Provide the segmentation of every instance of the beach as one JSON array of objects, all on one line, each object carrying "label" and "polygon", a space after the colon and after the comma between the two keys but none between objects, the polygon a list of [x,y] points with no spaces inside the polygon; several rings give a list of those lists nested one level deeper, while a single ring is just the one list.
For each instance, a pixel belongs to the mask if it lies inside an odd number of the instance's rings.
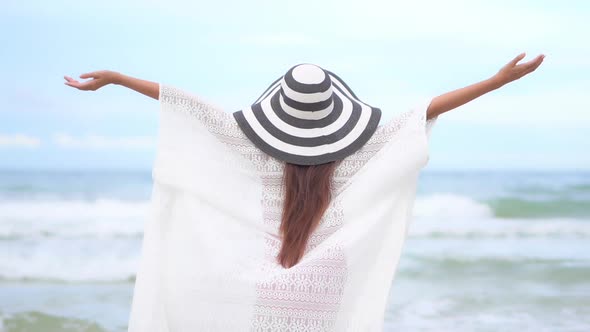
[{"label": "beach", "polygon": [[[420,176],[413,220],[391,291],[385,317],[385,331],[590,331],[590,172],[490,171],[423,171]],[[143,226],[148,216],[151,182],[151,171],[7,171],[0,171],[0,331],[125,331],[132,299],[134,278],[141,247]]]}]

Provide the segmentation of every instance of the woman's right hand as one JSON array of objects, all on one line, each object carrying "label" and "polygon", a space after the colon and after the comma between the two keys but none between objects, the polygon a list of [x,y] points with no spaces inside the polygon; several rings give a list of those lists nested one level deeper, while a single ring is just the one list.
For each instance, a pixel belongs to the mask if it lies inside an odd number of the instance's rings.
[{"label": "woman's right hand", "polygon": [[110,84],[115,83],[119,73],[117,72],[106,70],[101,70],[82,74],[79,78],[92,78],[92,80],[80,82],[68,76],[64,76],[65,80],[64,84],[76,88],[80,90],[89,91],[94,91],[106,85]]},{"label": "woman's right hand", "polygon": [[508,83],[516,80],[536,70],[544,60],[545,55],[541,54],[536,57],[530,61],[518,64],[517,63],[525,57],[526,53],[521,53],[500,69],[492,78],[492,79],[498,86],[502,86]]}]

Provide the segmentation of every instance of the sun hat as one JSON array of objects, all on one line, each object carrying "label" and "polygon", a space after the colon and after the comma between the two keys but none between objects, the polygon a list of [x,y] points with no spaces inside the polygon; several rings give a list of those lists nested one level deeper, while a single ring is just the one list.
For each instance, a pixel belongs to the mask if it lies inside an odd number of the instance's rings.
[{"label": "sun hat", "polygon": [[366,143],[376,130],[381,117],[381,110],[362,102],[342,79],[332,72],[310,63],[301,63],[292,67],[281,77],[274,81],[252,105],[232,113],[241,129],[254,145],[271,156],[283,161],[300,165],[316,165],[342,159],[358,150]]}]

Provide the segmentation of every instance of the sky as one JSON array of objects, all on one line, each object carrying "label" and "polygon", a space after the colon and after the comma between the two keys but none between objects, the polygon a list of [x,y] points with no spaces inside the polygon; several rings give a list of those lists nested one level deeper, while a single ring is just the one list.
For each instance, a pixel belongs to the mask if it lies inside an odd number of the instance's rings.
[{"label": "sky", "polygon": [[0,169],[151,169],[154,158],[158,118],[158,101],[121,86],[110,85],[96,91],[80,91],[63,84],[63,75],[75,77],[94,70],[113,70],[134,77],[173,85],[194,93],[231,112],[252,104],[268,85],[296,63],[314,63],[341,76],[362,100],[383,110],[382,124],[427,97],[433,97],[489,78],[519,53],[526,52],[523,62],[545,53],[545,60],[536,71],[440,116],[430,135],[428,170],[504,169],[549,170],[590,170],[590,84],[589,1],[391,1],[237,1],[211,2],[171,0],[111,1],[5,1],[0,4],[0,74],[0,99]]}]

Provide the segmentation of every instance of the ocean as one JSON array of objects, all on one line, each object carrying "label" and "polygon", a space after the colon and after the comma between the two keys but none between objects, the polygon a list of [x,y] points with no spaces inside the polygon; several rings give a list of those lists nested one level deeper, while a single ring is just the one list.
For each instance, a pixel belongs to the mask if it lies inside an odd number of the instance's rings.
[{"label": "ocean", "polygon": [[[462,171],[425,171],[421,172],[413,222],[392,287],[386,312],[385,331],[590,331],[590,172]],[[0,171],[0,331],[126,331],[134,280],[151,190],[151,175],[149,171]]]}]

